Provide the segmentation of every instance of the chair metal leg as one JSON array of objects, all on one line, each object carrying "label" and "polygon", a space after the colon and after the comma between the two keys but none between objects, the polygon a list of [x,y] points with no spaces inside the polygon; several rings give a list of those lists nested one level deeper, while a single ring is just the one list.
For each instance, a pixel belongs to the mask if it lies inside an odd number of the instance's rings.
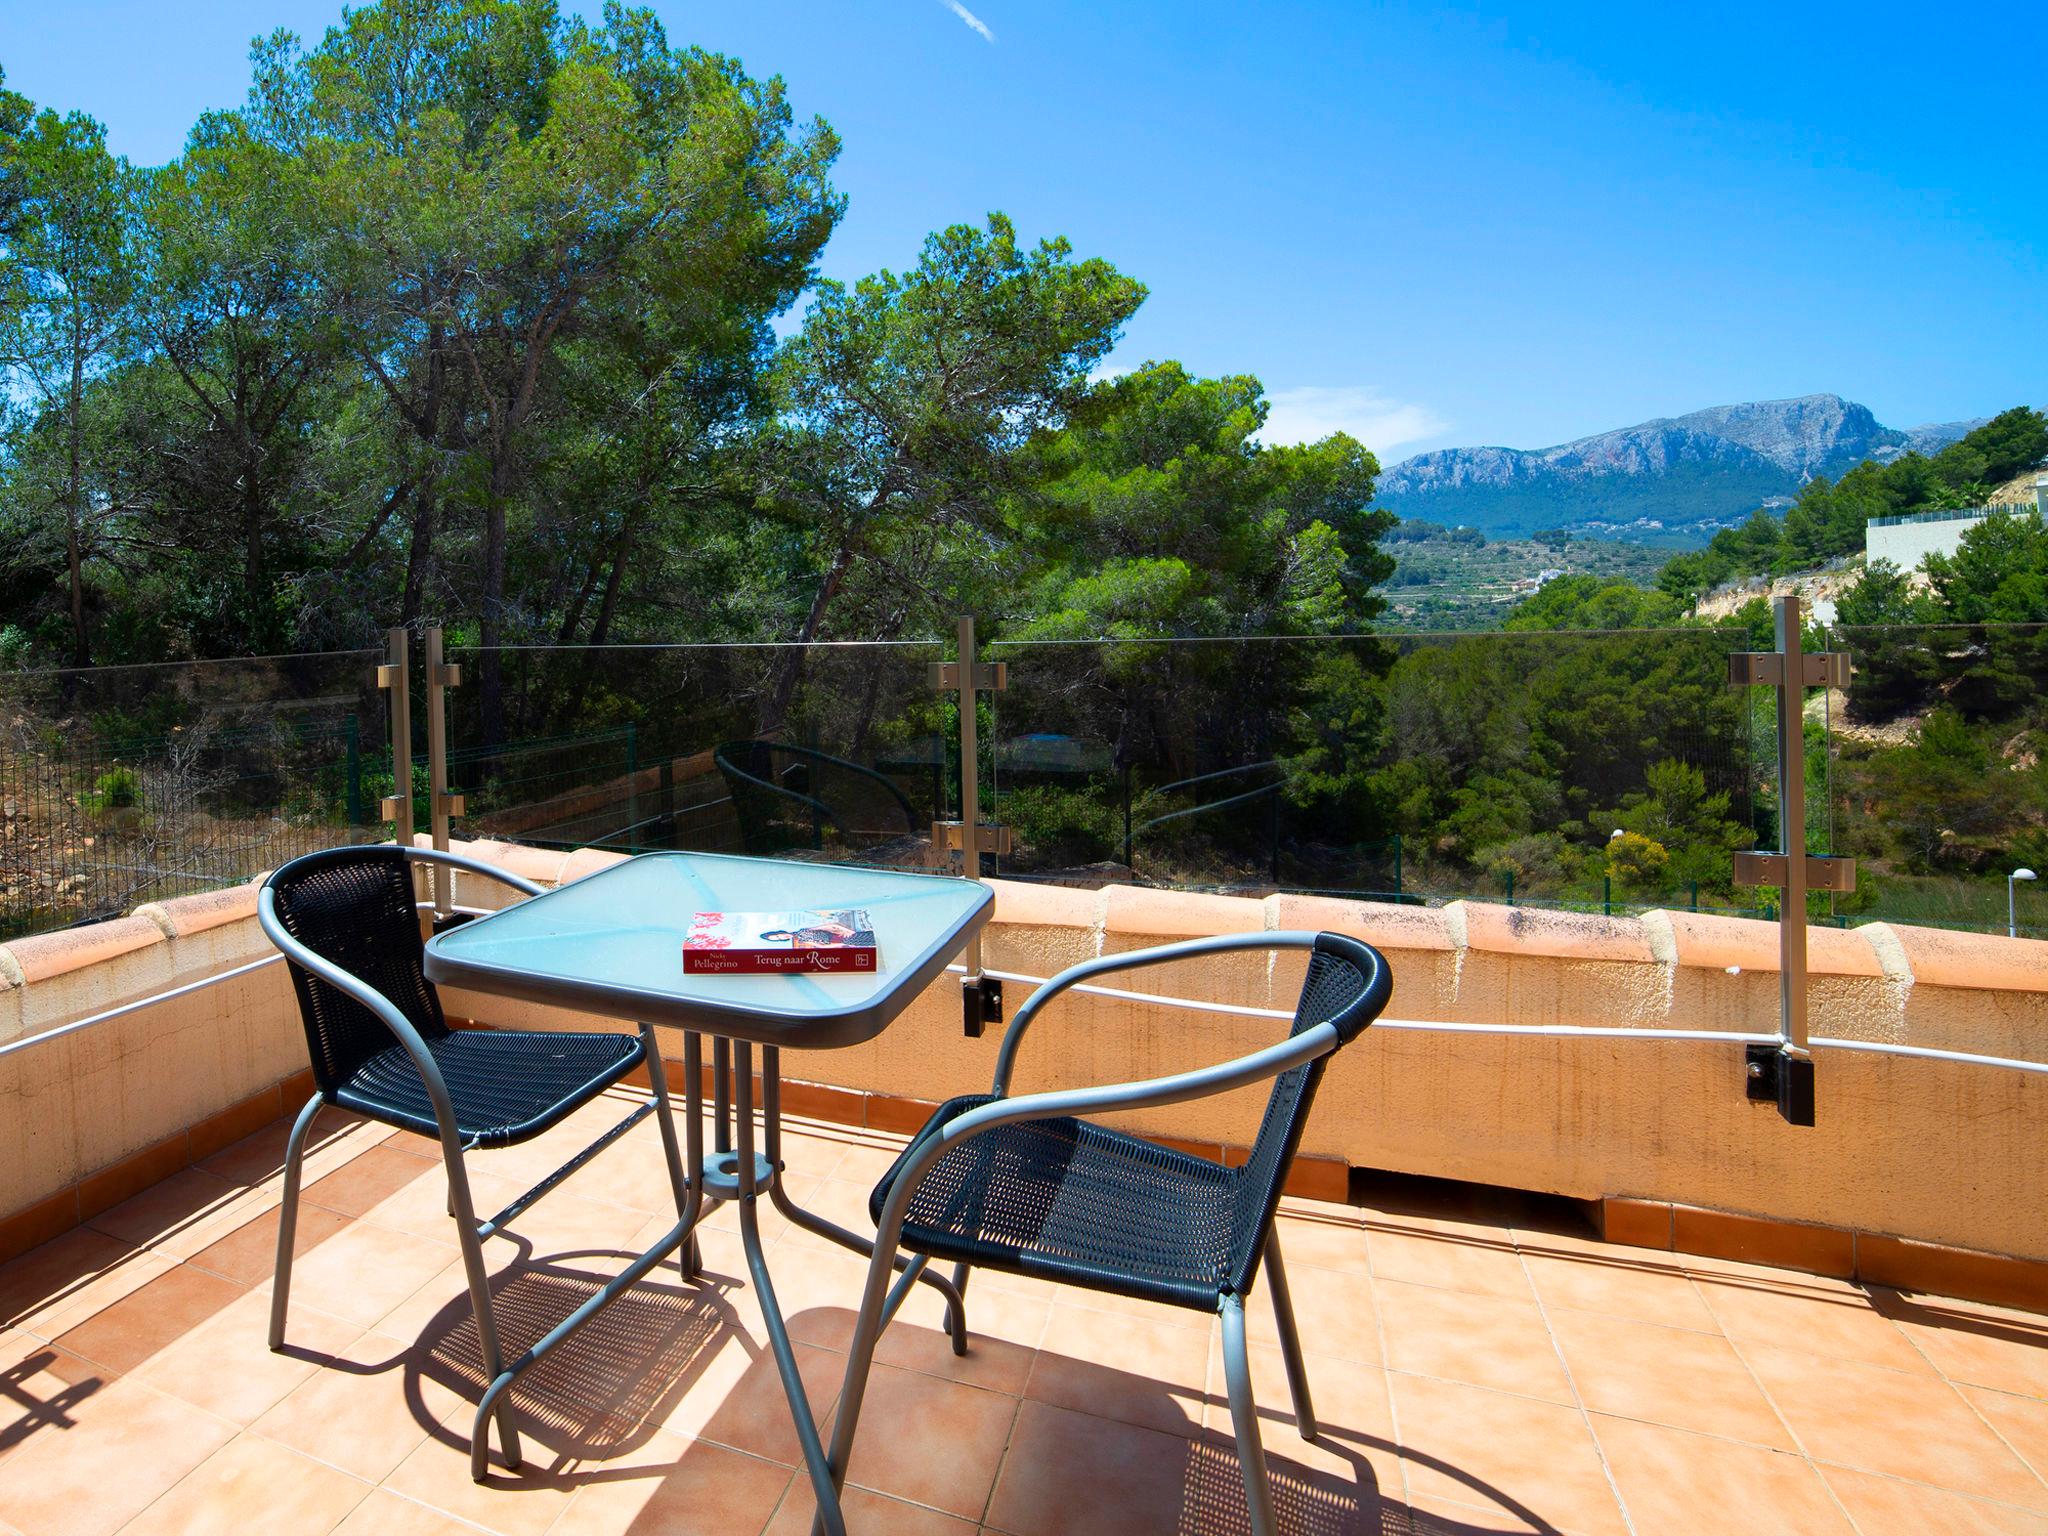
[{"label": "chair metal leg", "polygon": [[[885,1302],[895,1272],[895,1229],[890,1230],[872,1251],[868,1277],[847,1357],[846,1373],[837,1405],[828,1461],[835,1487],[843,1485],[875,1349],[886,1320]],[[829,1536],[821,1513],[812,1521],[811,1536]]]},{"label": "chair metal leg", "polygon": [[1318,1432],[1292,1303],[1281,1255],[1276,1222],[1275,1229],[1269,1233],[1263,1263],[1272,1293],[1280,1344],[1295,1412],[1298,1431],[1304,1439],[1314,1440]]},{"label": "chair metal leg", "polygon": [[[504,1362],[476,1218],[461,1151],[444,1139],[443,1150],[458,1237],[478,1331],[482,1366],[487,1389],[503,1374]],[[496,1418],[505,1465],[514,1471],[521,1465],[521,1449],[508,1395],[497,1400],[494,1415],[488,1407],[480,1409],[472,1432],[471,1478],[483,1482],[488,1469],[488,1434],[490,1417]]]},{"label": "chair metal leg", "polygon": [[1234,1295],[1222,1298],[1221,1308],[1223,1350],[1228,1393],[1248,1505],[1252,1536],[1276,1536],[1277,1529],[1250,1380],[1243,1301]]},{"label": "chair metal leg", "polygon": [[311,1128],[325,1101],[316,1093],[301,1110],[289,1135],[284,1164],[278,1242],[268,1336],[268,1347],[274,1351],[282,1350],[294,1251],[296,1218],[301,1182],[304,1145]]}]

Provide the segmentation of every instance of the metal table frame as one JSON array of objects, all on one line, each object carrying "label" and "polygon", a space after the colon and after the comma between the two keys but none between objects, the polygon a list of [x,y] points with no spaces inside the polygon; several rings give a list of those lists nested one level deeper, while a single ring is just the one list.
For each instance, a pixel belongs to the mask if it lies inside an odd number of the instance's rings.
[{"label": "metal table frame", "polygon": [[[715,1011],[675,997],[658,1022],[683,1030],[686,1123],[684,1128],[686,1203],[677,1226],[593,1297],[497,1374],[480,1399],[475,1421],[481,1433],[518,1377],[574,1333],[610,1298],[645,1276],[679,1247],[684,1278],[698,1279],[702,1263],[694,1235],[707,1210],[728,1201],[737,1204],[742,1245],[817,1502],[816,1527],[834,1536],[845,1536],[838,1485],[806,1393],[766,1260],[757,1204],[763,1192],[790,1222],[877,1262],[874,1242],[795,1204],[782,1183],[780,1047],[761,1041],[760,1103],[755,1105],[754,1039],[686,1021],[691,1013]],[[560,1001],[625,1020],[623,991],[553,999],[531,979],[500,988],[501,971],[486,967],[462,972],[437,950],[437,940],[477,928],[466,924],[429,943],[425,968],[430,980],[543,1001]],[[869,1036],[900,1012],[986,918],[991,902],[986,899],[902,973],[880,1003],[869,1003],[861,1017],[883,1016]],[[945,1298],[947,1333],[956,1356],[967,1351],[962,1287],[928,1268],[923,1256],[892,1255],[898,1277],[880,1307],[880,1325],[887,1326],[917,1281],[930,1285]],[[712,1038],[712,1149],[707,1158],[703,1138],[703,1040]],[[759,1107],[761,1147],[757,1152],[755,1114]],[[658,1074],[659,1051],[650,1052],[650,1067]]]}]

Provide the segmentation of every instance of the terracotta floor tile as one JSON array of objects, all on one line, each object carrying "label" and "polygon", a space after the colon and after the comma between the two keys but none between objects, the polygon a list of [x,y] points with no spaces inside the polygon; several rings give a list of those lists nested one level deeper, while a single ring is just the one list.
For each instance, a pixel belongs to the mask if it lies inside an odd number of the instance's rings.
[{"label": "terracotta floor tile", "polygon": [[[460,1258],[452,1258],[448,1264],[373,1324],[378,1332],[410,1340],[446,1331],[469,1307],[466,1271]],[[485,1250],[487,1265],[495,1250],[502,1257],[513,1258],[512,1251],[497,1245],[487,1245]]]},{"label": "terracotta floor tile", "polygon": [[418,1502],[379,1488],[373,1490],[335,1529],[333,1536],[475,1536],[476,1528]]},{"label": "terracotta floor tile", "polygon": [[981,1519],[1008,1443],[1018,1399],[918,1373],[878,1364],[870,1372],[848,1469],[848,1480],[862,1487],[970,1519]]},{"label": "terracotta floor tile", "polygon": [[[975,1536],[976,1523],[852,1486],[842,1491],[841,1506],[849,1536]],[[816,1506],[814,1490],[807,1474],[794,1474],[780,1506],[762,1536],[808,1536]]]},{"label": "terracotta floor tile", "polygon": [[[790,1408],[773,1355],[764,1344],[727,1331],[711,1342],[688,1377],[685,1391],[658,1411],[657,1421],[663,1429],[686,1439],[700,1439],[788,1465],[798,1464],[802,1455]],[[822,1423],[838,1395],[844,1374],[844,1359],[840,1354],[797,1342],[793,1347],[815,1421]]]},{"label": "terracotta floor tile", "polygon": [[80,1409],[78,1427],[37,1445],[33,1454],[12,1456],[0,1464],[0,1511],[27,1536],[104,1536],[142,1511],[231,1438],[233,1426],[140,1384],[124,1380],[111,1384]]},{"label": "terracotta floor tile", "polygon": [[324,1533],[332,1529],[372,1491],[371,1485],[267,1440],[245,1435],[236,1438],[173,1487],[123,1530],[133,1536],[213,1536],[225,1530]]},{"label": "terracotta floor tile", "polygon": [[139,1245],[152,1243],[179,1229],[202,1225],[243,1193],[242,1187],[200,1168],[186,1168],[128,1200],[92,1217],[86,1225],[123,1241]]},{"label": "terracotta floor tile", "polygon": [[[838,1155],[822,1168],[814,1164],[804,1170],[857,1185],[868,1191],[872,1190],[894,1163],[901,1151],[901,1145],[849,1142],[842,1146]],[[795,1157],[785,1156],[792,1167],[802,1167]]]},{"label": "terracotta floor tile", "polygon": [[[768,1252],[768,1267],[775,1294],[792,1338],[842,1351],[849,1346],[868,1272],[868,1261],[842,1249],[784,1250],[779,1247]],[[734,1240],[718,1268],[735,1282],[733,1301],[743,1319],[759,1318],[759,1300],[753,1289],[747,1267]],[[706,1233],[706,1255],[716,1251],[709,1239],[730,1234]],[[759,1323],[748,1321],[749,1330],[758,1331]]]},{"label": "terracotta floor tile", "polygon": [[180,1264],[58,1335],[56,1342],[77,1355],[116,1372],[129,1372],[176,1342],[246,1294],[242,1288],[215,1275]]},{"label": "terracotta floor tile", "polygon": [[179,1267],[176,1263],[149,1249],[133,1249],[110,1269],[54,1299],[50,1305],[21,1319],[21,1325],[52,1339],[82,1324],[109,1307]]},{"label": "terracotta floor tile", "polygon": [[1799,1455],[1595,1413],[1590,1419],[1637,1536],[1750,1536],[1763,1531],[1797,1532],[1805,1536],[1854,1536],[1814,1468]]},{"label": "terracotta floor tile", "polygon": [[[275,1207],[227,1230],[192,1253],[186,1262],[243,1286],[254,1286],[272,1278],[275,1271],[279,1210]],[[323,1208],[301,1205],[295,1225],[294,1244],[295,1262],[349,1226],[348,1218]]]},{"label": "terracotta floor tile", "polygon": [[2020,1536],[2048,1536],[2048,1515],[1976,1499],[1918,1484],[1823,1464],[1818,1470],[1864,1536]]},{"label": "terracotta floor tile", "polygon": [[1384,1281],[1377,1288],[1388,1366],[1395,1370],[1460,1382],[1565,1404],[1575,1401],[1541,1311],[1531,1302]]},{"label": "terracotta floor tile", "polygon": [[1546,1307],[1590,1311],[1665,1326],[1719,1333],[1720,1324],[1701,1299],[1692,1281],[1682,1270],[1589,1254],[1523,1249],[1526,1270]]},{"label": "terracotta floor tile", "polygon": [[167,1346],[137,1372],[139,1378],[158,1389],[239,1425],[248,1426],[359,1336],[361,1329],[308,1307],[298,1309],[285,1352],[272,1352],[266,1343],[270,1296],[266,1290],[245,1293],[215,1316]]},{"label": "terracotta floor tile", "polygon": [[1585,1417],[1576,1409],[1448,1382],[1394,1374],[1389,1378],[1411,1496],[1444,1498],[1531,1515],[1558,1528],[1597,1536],[1624,1531],[1624,1523]]},{"label": "terracotta floor tile", "polygon": [[1579,1397],[1588,1410],[1749,1442],[1784,1451],[1796,1451],[1795,1443],[1735,1349],[1721,1336],[1634,1322],[1606,1315],[1561,1310],[1549,1315],[1552,1331],[1562,1349]]},{"label": "terracotta floor tile", "polygon": [[1364,1222],[1356,1211],[1345,1215],[1307,1212],[1282,1216],[1278,1226],[1283,1258],[1291,1276],[1296,1267],[1307,1266],[1359,1275],[1372,1272]]},{"label": "terracotta floor tile", "polygon": [[[876,1224],[869,1218],[867,1206],[871,1186],[832,1178],[815,1181],[800,1197],[795,1187],[790,1190],[792,1200],[816,1215],[865,1239],[873,1240]],[[809,1248],[841,1246],[804,1228],[792,1226],[788,1233],[789,1243]]]},{"label": "terracotta floor tile", "polygon": [[[456,1226],[447,1209],[448,1192],[445,1171],[437,1162],[421,1175],[378,1201],[365,1214],[364,1220],[449,1244],[456,1241]],[[470,1167],[471,1201],[480,1221],[488,1218],[525,1190],[524,1184]]]},{"label": "terracotta floor tile", "polygon": [[252,1431],[374,1483],[382,1481],[417,1448],[442,1417],[448,1397],[428,1398],[417,1365],[421,1356],[398,1341],[378,1334],[363,1334],[253,1422]]},{"label": "terracotta floor tile", "polygon": [[[198,1168],[243,1185],[256,1185],[281,1173],[291,1124],[290,1119],[282,1119],[199,1162]],[[308,1143],[307,1178],[318,1176],[312,1172],[315,1160],[326,1154],[320,1172],[333,1165],[336,1154],[351,1155],[357,1142],[375,1144],[360,1134],[369,1126],[346,1113],[329,1108],[319,1116]]]},{"label": "terracotta floor tile", "polygon": [[1050,1301],[970,1284],[965,1303],[968,1334],[966,1355],[954,1355],[944,1324],[947,1303],[934,1289],[920,1284],[877,1343],[876,1358],[888,1363],[1020,1396],[1053,1311]]},{"label": "terracotta floor tile", "polygon": [[1956,1382],[2035,1397],[2048,1397],[2048,1317],[1967,1306],[1934,1298],[1907,1297],[1894,1292],[1878,1292],[1873,1300],[1940,1372]]},{"label": "terracotta floor tile", "polygon": [[1909,1371],[1928,1372],[1931,1367],[1902,1331],[1860,1291],[1833,1286],[1808,1286],[1799,1277],[1782,1275],[1776,1283],[1732,1277],[1701,1276],[1696,1285],[1701,1296],[1730,1338]]},{"label": "terracotta floor tile", "polygon": [[291,1298],[364,1326],[375,1324],[447,1266],[456,1253],[452,1245],[360,1222],[315,1248],[294,1270]]},{"label": "terracotta floor tile", "polygon": [[1031,1399],[1190,1437],[1200,1432],[1207,1375],[1208,1332],[1159,1325],[1132,1318],[1054,1306],[1025,1390]]},{"label": "terracotta floor tile", "polygon": [[88,1410],[90,1400],[115,1380],[111,1373],[27,1332],[0,1333],[0,1461],[14,1454],[31,1455],[73,1429]]},{"label": "terracotta floor tile", "polygon": [[2048,1404],[2036,1399],[1962,1385],[1958,1391],[2040,1476],[2048,1479]]},{"label": "terracotta floor tile", "polygon": [[[1268,1433],[1263,1438],[1269,1488],[1280,1530],[1294,1536],[1384,1536],[1403,1515],[1402,1474],[1396,1457],[1389,1475],[1372,1459],[1335,1441],[1326,1446],[1308,1446],[1290,1433]],[[1232,1431],[1211,1431],[1192,1444],[1183,1478],[1180,1505],[1180,1531],[1248,1536],[1250,1525],[1239,1456]]]},{"label": "terracotta floor tile", "polygon": [[2047,1510],[2048,1488],[2000,1441],[1952,1387],[1936,1378],[1747,1343],[1737,1346],[1809,1457]]},{"label": "terracotta floor tile", "polygon": [[508,1472],[499,1462],[494,1448],[486,1483],[472,1482],[468,1449],[431,1436],[418,1446],[383,1483],[390,1490],[503,1536],[543,1536],[568,1507],[578,1488],[578,1479],[553,1469],[536,1457],[537,1447],[528,1447],[528,1457],[519,1472]]},{"label": "terracotta floor tile", "polygon": [[1504,1231],[1487,1238],[1447,1234],[1429,1234],[1370,1225],[1368,1230],[1373,1273],[1379,1279],[1521,1300],[1533,1298],[1521,1259]]},{"label": "terracotta floor tile", "polygon": [[[90,1289],[106,1289],[102,1283],[130,1264],[137,1252],[134,1246],[88,1228],[77,1228],[0,1267],[0,1324],[32,1328],[80,1302]],[[165,1265],[160,1261],[144,1275],[161,1272]]]},{"label": "terracotta floor tile", "polygon": [[760,1531],[773,1514],[793,1475],[792,1469],[714,1445],[664,1434],[636,1454],[631,1472],[606,1463],[595,1466],[551,1531],[551,1536],[614,1536],[658,1532],[665,1536],[729,1536]]},{"label": "terracotta floor tile", "polygon": [[[1288,1274],[1298,1332],[1305,1350],[1368,1364],[1380,1364],[1382,1359],[1381,1327],[1372,1280],[1363,1273],[1289,1264]],[[1246,1303],[1248,1337],[1257,1342],[1274,1343],[1279,1339],[1268,1277],[1261,1272]]]},{"label": "terracotta floor tile", "polygon": [[[1250,1370],[1263,1443],[1269,1456],[1285,1455],[1289,1460],[1320,1473],[1347,1475],[1352,1482],[1363,1482],[1356,1469],[1368,1466],[1374,1481],[1396,1499],[1401,1495],[1403,1478],[1385,1371],[1376,1367],[1309,1354],[1304,1359],[1319,1436],[1313,1443],[1300,1438],[1283,1358],[1277,1347],[1253,1345],[1250,1351]],[[1212,1342],[1204,1428],[1213,1435],[1235,1435],[1219,1339]]]},{"label": "terracotta floor tile", "polygon": [[302,1201],[352,1217],[362,1216],[387,1199],[417,1181],[431,1183],[435,1198],[445,1198],[445,1173],[439,1160],[430,1163],[401,1149],[395,1144],[386,1143],[367,1147],[332,1172],[303,1186]]},{"label": "terracotta floor tile", "polygon": [[1196,1446],[1192,1440],[1028,1400],[1023,1401],[986,1517],[988,1528],[1021,1536],[1172,1536],[1182,1531],[1183,1501]]}]

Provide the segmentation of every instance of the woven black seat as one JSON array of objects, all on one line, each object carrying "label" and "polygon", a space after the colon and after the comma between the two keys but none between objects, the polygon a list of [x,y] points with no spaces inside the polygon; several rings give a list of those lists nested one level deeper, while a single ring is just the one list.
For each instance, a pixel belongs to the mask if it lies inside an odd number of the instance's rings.
[{"label": "woven black seat", "polygon": [[[466,1029],[426,1043],[449,1089],[460,1135],[466,1144],[486,1148],[512,1145],[538,1135],[605,1090],[645,1059],[638,1037],[606,1033],[528,1032]],[[335,1103],[371,1118],[437,1137],[437,1122],[421,1076],[403,1047],[395,1044],[367,1059],[333,1095]]]}]

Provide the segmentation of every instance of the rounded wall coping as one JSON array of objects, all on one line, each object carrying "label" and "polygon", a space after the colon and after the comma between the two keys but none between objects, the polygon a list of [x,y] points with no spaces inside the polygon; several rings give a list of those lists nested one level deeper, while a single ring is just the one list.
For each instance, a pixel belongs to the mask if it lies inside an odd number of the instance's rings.
[{"label": "rounded wall coping", "polygon": [[982,882],[995,896],[994,922],[1028,926],[1094,929],[1101,919],[1103,903],[1100,890],[1017,880],[987,879]]},{"label": "rounded wall coping", "polygon": [[1340,932],[1386,950],[1453,952],[1459,947],[1445,910],[1399,904],[1370,902],[1334,897],[1280,893],[1266,899],[1273,929]]},{"label": "rounded wall coping", "polygon": [[1124,885],[1109,885],[1101,890],[1104,932],[1144,936],[1198,936],[1263,931],[1268,927],[1263,899]]},{"label": "rounded wall coping", "polygon": [[2048,992],[2048,941],[2000,935],[1877,923],[1853,931],[1866,934],[1879,953],[1894,952],[1914,985],[2038,994]]},{"label": "rounded wall coping", "polygon": [[1596,961],[1650,963],[1656,959],[1649,934],[1639,919],[1461,901],[1445,905],[1454,931],[1462,923],[1464,948],[1481,952]]},{"label": "rounded wall coping", "polygon": [[167,929],[147,916],[131,915],[89,925],[28,936],[8,942],[4,952],[20,976],[20,985],[30,986],[167,941]]},{"label": "rounded wall coping", "polygon": [[171,898],[135,909],[134,916],[145,916],[159,925],[172,938],[189,936],[256,916],[259,884],[245,884],[210,892]]},{"label": "rounded wall coping", "polygon": [[584,848],[570,853],[563,859],[556,884],[565,884],[625,861],[630,856],[616,851]]},{"label": "rounded wall coping", "polygon": [[[1771,921],[1684,910],[1663,910],[1645,915],[1645,920],[1668,924],[1674,943],[1672,962],[1682,968],[1780,972],[1779,928]],[[1880,978],[1888,973],[1864,929],[1839,929],[1808,925],[1808,974]]]}]

